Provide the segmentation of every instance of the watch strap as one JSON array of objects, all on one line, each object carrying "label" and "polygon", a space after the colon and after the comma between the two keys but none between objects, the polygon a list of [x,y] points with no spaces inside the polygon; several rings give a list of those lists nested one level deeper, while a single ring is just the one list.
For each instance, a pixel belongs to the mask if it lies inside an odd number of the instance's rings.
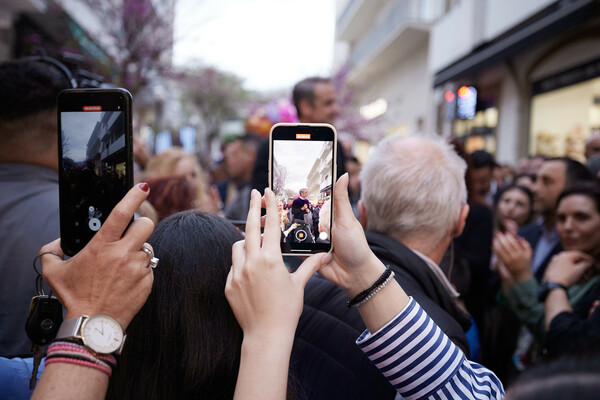
[{"label": "watch strap", "polygon": [[538,294],[538,300],[543,303],[546,299],[550,291],[557,289],[561,289],[568,293],[568,288],[565,286],[561,284],[556,282],[544,281],[542,285]]},{"label": "watch strap", "polygon": [[56,339],[69,338],[76,337],[80,337],[80,330],[84,320],[88,317],[86,316],[82,316],[70,319],[63,321],[56,335]]}]

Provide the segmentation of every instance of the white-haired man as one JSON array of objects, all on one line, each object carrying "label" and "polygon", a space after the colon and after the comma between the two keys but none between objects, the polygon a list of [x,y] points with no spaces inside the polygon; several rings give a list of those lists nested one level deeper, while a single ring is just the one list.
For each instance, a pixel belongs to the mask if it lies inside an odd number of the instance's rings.
[{"label": "white-haired man", "polygon": [[[395,277],[406,292],[416,300],[454,343],[468,356],[468,344],[464,333],[470,327],[470,317],[457,305],[458,295],[438,266],[453,237],[457,236],[462,232],[469,208],[466,202],[467,193],[464,178],[466,164],[442,138],[404,137],[392,136],[379,143],[361,171],[362,194],[358,205],[359,219],[365,230],[368,243],[375,255],[395,273]],[[310,399],[331,398],[357,399],[362,398],[394,398],[395,393],[389,383],[382,382],[353,343],[364,328],[356,309],[346,310],[348,299],[342,291],[320,277],[314,277],[307,286],[305,294],[305,306],[298,326],[291,365],[293,374],[307,390]],[[333,232],[341,236],[345,232]]]}]

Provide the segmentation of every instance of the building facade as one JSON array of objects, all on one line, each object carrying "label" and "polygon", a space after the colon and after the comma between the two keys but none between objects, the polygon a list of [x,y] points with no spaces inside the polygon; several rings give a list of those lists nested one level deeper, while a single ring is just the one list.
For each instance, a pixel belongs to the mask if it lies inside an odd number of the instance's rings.
[{"label": "building facade", "polygon": [[[429,70],[433,75],[434,98],[436,113],[435,127],[438,132],[459,137],[463,140],[468,151],[483,148],[495,154],[500,161],[514,164],[517,158],[537,154],[548,156],[569,156],[583,161],[584,140],[600,130],[600,8],[597,0],[463,0],[456,3],[436,24],[432,30],[429,47]],[[457,115],[460,88],[474,89],[472,119]]]},{"label": "building facade", "polygon": [[405,133],[414,133],[431,131],[433,120],[431,116],[433,112],[432,101],[432,76],[428,70],[428,47],[430,32],[436,20],[443,15],[447,8],[447,0],[349,0],[340,2],[338,6],[336,29],[336,39],[339,47],[343,46],[346,51],[338,51],[336,64],[349,67],[348,84],[353,88],[363,118],[376,120],[378,130],[385,134],[398,132]]}]

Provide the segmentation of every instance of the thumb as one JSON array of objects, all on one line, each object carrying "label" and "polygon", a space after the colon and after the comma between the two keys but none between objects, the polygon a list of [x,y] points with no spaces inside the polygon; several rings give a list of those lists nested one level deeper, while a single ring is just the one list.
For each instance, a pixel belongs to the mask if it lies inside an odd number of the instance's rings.
[{"label": "thumb", "polygon": [[328,253],[324,253],[320,254],[316,254],[309,257],[305,260],[291,276],[293,281],[301,284],[303,289],[305,287],[308,281],[313,274],[317,271],[325,264],[324,260],[325,260]]},{"label": "thumb", "polygon": [[350,203],[348,193],[348,182],[349,178],[348,173],[344,173],[337,181],[334,188],[334,200],[333,198],[334,205],[333,210],[335,219],[347,217],[350,215],[354,216]]},{"label": "thumb", "polygon": [[[39,254],[43,254],[43,255],[40,258],[41,264],[47,268],[52,267],[63,262],[64,255],[61,246],[61,239],[57,239],[45,245],[40,249]],[[43,253],[57,253],[55,254],[45,254]],[[62,255],[62,258],[58,256],[58,254]]]}]

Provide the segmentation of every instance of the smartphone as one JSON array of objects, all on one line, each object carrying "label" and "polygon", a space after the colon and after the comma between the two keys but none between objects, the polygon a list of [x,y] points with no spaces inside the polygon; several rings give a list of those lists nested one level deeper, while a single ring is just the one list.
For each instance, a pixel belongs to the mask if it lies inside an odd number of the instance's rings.
[{"label": "smartphone", "polygon": [[332,234],[331,230],[333,219],[333,190],[336,174],[337,133],[334,127],[328,124],[300,124],[280,123],[274,125],[270,131],[269,148],[269,184],[277,198],[282,230],[281,241],[282,253],[286,255],[307,255],[320,252],[329,252],[332,247]]},{"label": "smartphone", "polygon": [[57,99],[58,119],[60,225],[62,250],[65,254],[71,256],[79,252],[91,239],[100,228],[114,207],[124,196],[133,184],[132,96],[126,89],[69,89],[60,92]]}]

